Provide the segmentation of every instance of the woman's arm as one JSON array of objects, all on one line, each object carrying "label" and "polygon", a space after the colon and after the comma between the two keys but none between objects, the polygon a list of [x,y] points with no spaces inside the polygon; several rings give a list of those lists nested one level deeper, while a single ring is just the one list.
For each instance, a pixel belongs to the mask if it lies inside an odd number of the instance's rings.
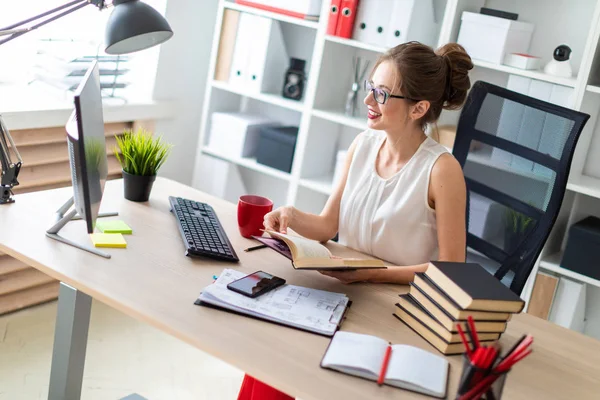
[{"label": "woman's arm", "polygon": [[451,154],[443,154],[436,162],[432,170],[429,188],[429,194],[430,204],[436,211],[437,230],[439,250],[438,261],[465,262],[466,256],[466,186],[462,168],[456,159]]},{"label": "woman's arm", "polygon": [[307,238],[324,242],[333,238],[338,233],[340,205],[342,196],[346,183],[349,170],[356,146],[356,144],[360,136],[358,135],[349,148],[341,178],[333,191],[320,215],[307,213],[290,206],[280,208],[266,215],[264,224],[266,229],[279,231],[285,233],[288,227],[302,236]]},{"label": "woman's arm", "polygon": [[[464,262],[466,257],[466,187],[463,172],[457,160],[452,155],[442,155],[435,164],[432,170],[429,187],[429,205],[436,210],[436,218],[439,252],[438,260],[445,261]],[[418,265],[404,266],[393,266],[383,270],[331,271],[321,271],[322,274],[337,278],[345,283],[364,281],[373,282],[383,282],[405,284],[412,281],[416,272],[423,272],[427,269],[428,263]]]}]

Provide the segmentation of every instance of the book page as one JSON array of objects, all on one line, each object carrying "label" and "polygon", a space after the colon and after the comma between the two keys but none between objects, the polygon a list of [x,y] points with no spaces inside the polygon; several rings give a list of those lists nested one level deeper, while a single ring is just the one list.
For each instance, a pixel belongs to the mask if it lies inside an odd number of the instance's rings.
[{"label": "book page", "polygon": [[305,259],[303,258],[312,259],[318,258],[323,259],[331,259],[331,254],[329,250],[319,242],[302,237],[289,235],[271,231],[267,231],[268,234],[286,241],[292,242],[296,247],[297,254],[294,255],[296,260]]},{"label": "book page", "polygon": [[443,397],[447,387],[446,383],[448,375],[448,361],[443,357],[429,352],[413,346],[405,345],[392,345],[392,354],[386,374],[386,382],[393,384],[387,381],[395,381],[400,384],[394,386],[397,386],[426,393],[440,397]]},{"label": "book page", "polygon": [[214,283],[206,287],[200,295],[200,300],[236,311],[274,321],[315,331],[320,333],[332,335],[340,322],[349,300],[345,294],[325,291],[286,284],[256,298],[250,298],[227,289],[227,284],[246,275],[242,272],[230,269],[225,269]]},{"label": "book page", "polygon": [[[373,379],[377,379],[379,375],[388,345],[386,341],[374,336],[342,331],[337,331],[322,361],[322,366],[342,370],[347,373],[352,373],[352,370],[367,372]],[[356,374],[363,376],[365,374]]]}]

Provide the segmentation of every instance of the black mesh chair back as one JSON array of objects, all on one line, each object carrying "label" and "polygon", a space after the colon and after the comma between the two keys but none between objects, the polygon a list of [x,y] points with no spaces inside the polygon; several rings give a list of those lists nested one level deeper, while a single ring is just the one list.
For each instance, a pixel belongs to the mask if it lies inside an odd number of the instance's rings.
[{"label": "black mesh chair back", "polygon": [[589,115],[529,97],[489,83],[478,81],[473,85],[459,120],[453,153],[463,168],[468,191],[467,214],[467,261],[480,263],[516,293],[520,294],[557,218],[563,199],[575,146]]}]

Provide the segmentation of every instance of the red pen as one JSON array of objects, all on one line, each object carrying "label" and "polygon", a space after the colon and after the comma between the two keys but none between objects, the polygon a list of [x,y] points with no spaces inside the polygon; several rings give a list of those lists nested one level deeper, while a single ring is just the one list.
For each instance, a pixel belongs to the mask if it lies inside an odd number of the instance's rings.
[{"label": "red pen", "polygon": [[388,345],[380,373],[377,383],[380,385],[382,385],[384,381],[390,357],[392,352],[392,348],[391,345]]}]

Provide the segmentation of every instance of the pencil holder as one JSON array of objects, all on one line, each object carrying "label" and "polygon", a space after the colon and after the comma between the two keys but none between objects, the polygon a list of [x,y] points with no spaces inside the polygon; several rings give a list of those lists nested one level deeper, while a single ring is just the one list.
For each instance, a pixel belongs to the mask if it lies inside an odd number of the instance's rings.
[{"label": "pencil holder", "polygon": [[[463,366],[457,394],[455,399],[457,400],[462,399],[465,394],[469,394],[467,398],[471,398],[474,390],[477,393],[481,393],[480,399],[485,400],[497,400],[501,399],[504,386],[509,370],[499,374],[491,372],[485,369],[480,368],[472,364],[469,358],[465,355],[463,358]],[[480,385],[481,389],[485,389],[485,391],[477,390],[478,383],[482,382],[487,379],[495,379],[491,385]]]}]

